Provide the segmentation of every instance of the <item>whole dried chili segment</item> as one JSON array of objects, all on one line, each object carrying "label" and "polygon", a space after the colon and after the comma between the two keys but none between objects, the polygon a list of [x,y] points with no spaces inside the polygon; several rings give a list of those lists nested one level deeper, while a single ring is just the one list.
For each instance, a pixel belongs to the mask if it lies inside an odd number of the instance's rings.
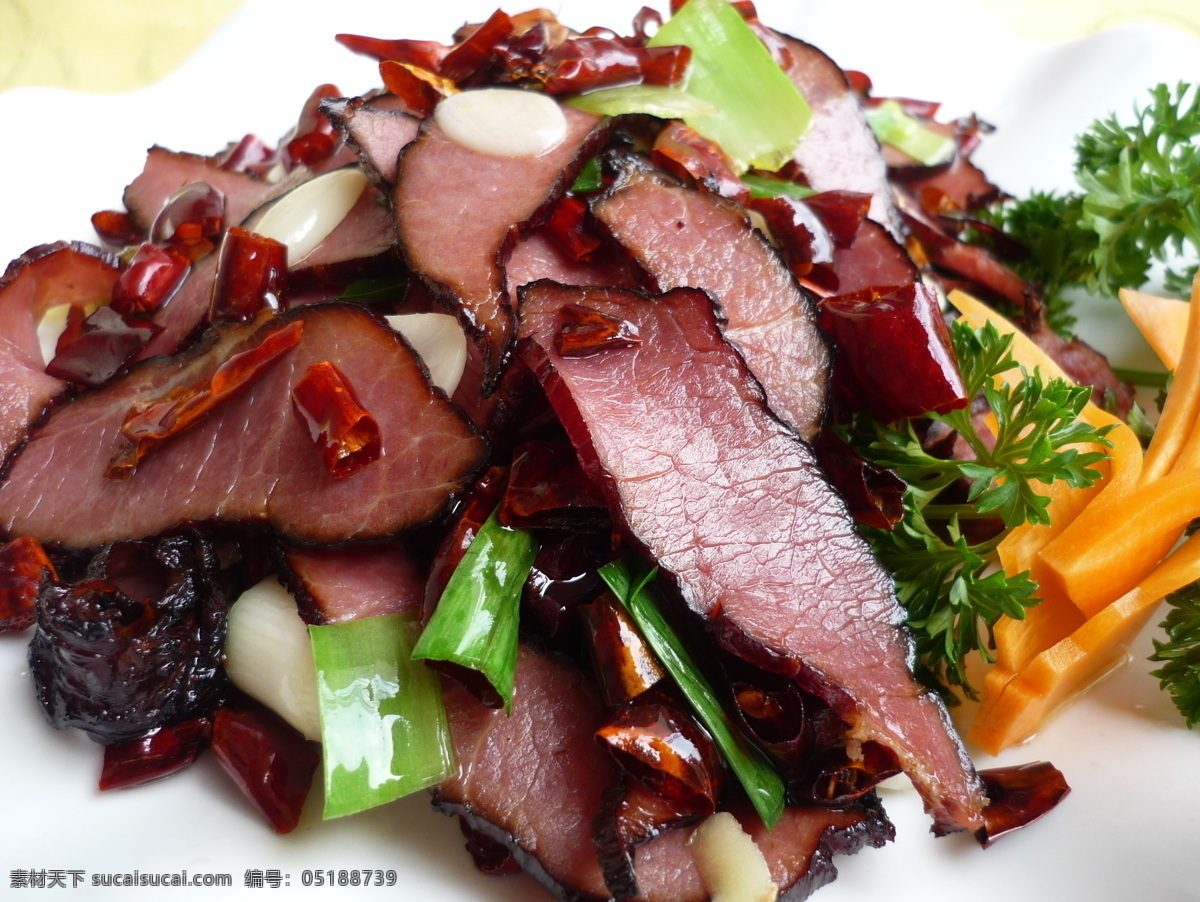
[{"label": "whole dried chili segment", "polygon": [[36,538],[30,537],[21,537],[0,546],[0,632],[24,630],[35,622],[35,604],[39,590],[44,580],[57,578],[55,567]]},{"label": "whole dried chili segment", "polygon": [[250,385],[284,354],[299,344],[304,323],[296,321],[269,333],[258,345],[233,355],[208,378],[202,378],[190,385],[177,387],[162,398],[135,402],[127,414],[121,429],[122,444],[111,459],[105,474],[107,478],[126,479],[133,475],[141,459],[164,442],[198,424],[218,406]]},{"label": "whole dried chili segment", "polygon": [[250,320],[264,311],[278,311],[287,304],[287,246],[279,241],[257,234],[240,227],[234,227],[229,230],[222,244],[208,317],[210,323],[225,319]]},{"label": "whole dried chili segment", "polygon": [[931,411],[942,413],[967,406],[969,400],[950,345],[948,332],[932,291],[919,283],[891,288],[869,289],[820,301],[821,327],[833,338],[846,365],[838,374],[850,383],[850,390],[885,423],[904,417],[916,417]]},{"label": "whole dried chili segment", "polygon": [[114,286],[111,302],[113,309],[125,315],[146,314],[157,310],[171,295],[182,282],[190,266],[188,259],[150,243],[144,243],[138,249]]},{"label": "whole dried chili segment", "polygon": [[585,633],[590,654],[598,679],[598,685],[607,705],[613,706],[627,702],[650,690],[664,678],[665,674],[625,609],[617,603],[611,594],[606,592],[594,602],[579,608],[585,624]]},{"label": "whole dried chili segment", "polygon": [[339,479],[353,475],[378,459],[383,453],[379,425],[373,416],[363,408],[351,384],[334,363],[323,361],[309,366],[305,375],[292,390],[293,411],[315,446],[320,450],[325,467],[331,476]]},{"label": "whole dried chili segment", "polygon": [[331,158],[341,145],[343,139],[320,109],[320,101],[341,96],[341,91],[333,84],[323,84],[314,89],[304,106],[291,138],[285,145],[286,159],[294,166],[300,165],[315,166]]},{"label": "whole dried chili segment", "polygon": [[296,828],[321,755],[314,745],[306,742],[300,733],[272,712],[258,705],[243,707],[223,707],[217,713],[213,724],[212,750],[224,769],[277,833],[287,833]]}]

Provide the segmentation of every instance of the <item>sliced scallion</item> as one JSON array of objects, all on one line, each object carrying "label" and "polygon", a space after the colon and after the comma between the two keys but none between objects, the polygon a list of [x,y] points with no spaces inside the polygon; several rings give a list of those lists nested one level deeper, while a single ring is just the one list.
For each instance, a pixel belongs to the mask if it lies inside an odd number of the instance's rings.
[{"label": "sliced scallion", "polygon": [[718,114],[683,116],[687,124],[720,146],[741,169],[756,167],[774,172],[792,158],[811,121],[811,109],[794,84],[772,58],[768,50],[738,12],[727,0],[690,0],[650,39],[649,46],[687,45],[693,53],[687,76],[686,91],[717,108]]},{"label": "sliced scallion", "polygon": [[927,166],[937,165],[948,161],[955,153],[955,142],[953,138],[929,128],[913,117],[895,100],[889,99],[865,111],[867,121],[880,142],[894,147]]},{"label": "sliced scallion", "polygon": [[804,199],[817,193],[814,189],[797,183],[776,178],[766,177],[747,172],[740,178],[750,189],[751,198],[771,198],[783,196],[799,199]]},{"label": "sliced scallion", "polygon": [[614,594],[626,608],[663,667],[677,683],[696,716],[709,731],[765,824],[771,829],[783,813],[785,792],[783,781],[762,752],[748,742],[736,727],[718,699],[716,693],[660,610],[651,586],[656,570],[640,576],[629,562],[618,561],[602,566],[599,573]]},{"label": "sliced scallion", "polygon": [[511,708],[518,644],[519,607],[522,589],[538,549],[538,543],[530,531],[502,527],[494,511],[481,527],[453,573],[413,653],[414,659],[444,661],[481,673],[503,701],[506,709]]},{"label": "sliced scallion", "polygon": [[390,614],[309,628],[317,672],[323,751],[326,818],[340,817],[370,808],[441,782],[450,775],[454,762],[438,675],[411,659],[419,628],[413,616]]},{"label": "sliced scallion", "polygon": [[569,103],[577,108],[603,116],[613,116],[631,113],[642,113],[665,119],[677,118],[687,120],[694,117],[719,115],[719,109],[712,104],[679,87],[634,84],[594,90],[572,98]]}]

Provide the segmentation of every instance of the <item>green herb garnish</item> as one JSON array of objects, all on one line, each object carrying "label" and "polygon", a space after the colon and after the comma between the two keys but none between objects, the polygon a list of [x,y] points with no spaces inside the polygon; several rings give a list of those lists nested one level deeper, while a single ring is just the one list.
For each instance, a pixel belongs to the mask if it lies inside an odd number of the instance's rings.
[{"label": "green herb garnish", "polygon": [[[964,670],[967,655],[977,650],[989,661],[990,629],[1002,614],[1022,620],[1025,608],[1037,603],[1035,584],[1024,574],[1009,577],[999,568],[996,550],[1006,531],[1024,523],[1048,523],[1047,500],[1034,486],[1062,480],[1074,487],[1089,487],[1102,475],[1093,467],[1105,458],[1104,452],[1081,452],[1070,445],[1085,443],[1107,444],[1108,427],[1099,430],[1077,419],[1090,397],[1090,388],[1030,374],[1015,384],[994,385],[996,376],[1016,367],[1010,351],[1011,339],[989,325],[975,331],[960,320],[951,327],[951,338],[969,397],[984,395],[999,427],[993,445],[981,435],[969,409],[927,416],[950,427],[970,446],[975,457],[967,461],[936,457],[924,449],[911,420],[887,425],[861,417],[845,437],[869,463],[893,470],[907,485],[903,520],[892,530],[864,529],[879,559],[892,572],[917,645],[922,678],[949,695],[951,686],[975,697]],[[962,523],[985,516],[1002,520],[1004,530],[978,542],[968,539]],[[945,490],[964,482],[969,486],[964,500],[945,501]]]},{"label": "green herb garnish", "polygon": [[[1174,91],[1163,83],[1152,89],[1150,106],[1134,109],[1134,122],[1125,125],[1115,116],[1097,121],[1077,140],[1075,177],[1081,191],[1067,194],[1035,193],[1026,199],[1004,205],[991,215],[1004,230],[1030,247],[1030,258],[1014,265],[1024,277],[1042,282],[1046,300],[1054,312],[1065,306],[1064,290],[1078,285],[1093,293],[1114,296],[1120,288],[1144,285],[1154,261],[1170,264],[1172,255],[1200,252],[1200,90],[1194,85],[1179,83]],[[1196,265],[1166,267],[1167,288],[1177,291],[1190,284]]]},{"label": "green herb garnish", "polygon": [[1150,674],[1159,679],[1162,689],[1168,691],[1190,729],[1200,722],[1200,584],[1193,584],[1168,596],[1169,611],[1160,626],[1167,633],[1167,642],[1154,640],[1154,650],[1151,659],[1164,665]]}]

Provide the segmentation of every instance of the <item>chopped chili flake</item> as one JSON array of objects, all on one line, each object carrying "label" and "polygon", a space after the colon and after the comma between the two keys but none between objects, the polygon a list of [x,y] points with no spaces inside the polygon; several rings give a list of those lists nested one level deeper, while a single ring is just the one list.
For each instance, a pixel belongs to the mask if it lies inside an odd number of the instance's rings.
[{"label": "chopped chili flake", "polygon": [[208,316],[210,323],[229,318],[247,322],[264,311],[277,311],[285,305],[287,294],[287,245],[239,227],[234,227],[229,230],[222,244]]},{"label": "chopped chili flake", "polygon": [[422,68],[394,60],[385,60],[380,63],[379,68],[382,81],[387,91],[401,99],[409,112],[422,117],[430,115],[439,100],[444,96],[456,90],[452,82]]},{"label": "chopped chili flake", "polygon": [[57,578],[56,570],[37,539],[30,537],[20,537],[0,547],[0,631],[19,631],[31,626],[35,619],[35,604],[39,590],[44,580]]},{"label": "chopped chili flake", "polygon": [[178,385],[156,400],[136,402],[129,410],[121,428],[122,445],[112,457],[104,475],[109,478],[122,479],[130,478],[143,458],[162,443],[202,422],[213,410],[239,393],[263,375],[276,360],[300,342],[303,323],[295,322],[272,331],[256,346],[235,354],[222,364],[208,377],[202,377],[189,385]]},{"label": "chopped chili flake", "polygon": [[633,324],[580,304],[568,304],[562,308],[560,329],[556,339],[556,350],[564,357],[584,357],[612,349],[635,347],[641,344],[641,337]]},{"label": "chopped chili flake", "polygon": [[601,245],[601,239],[588,228],[587,221],[588,206],[585,201],[577,197],[567,195],[556,205],[546,224],[548,233],[559,247],[576,261],[586,261]]},{"label": "chopped chili flake", "polygon": [[333,84],[323,84],[314,89],[303,108],[297,124],[285,147],[287,160],[293,165],[315,166],[331,158],[341,146],[342,140],[329,120],[320,109],[320,101],[341,96],[340,90]]},{"label": "chopped chili flake", "polygon": [[292,389],[293,411],[315,445],[320,449],[325,468],[333,478],[343,478],[356,473],[383,455],[379,426],[374,417],[362,407],[349,381],[333,362],[324,361],[309,366],[306,374]]},{"label": "chopped chili flake", "polygon": [[235,144],[231,144],[225,151],[218,155],[219,167],[227,171],[238,172],[254,171],[258,167],[271,161],[277,152],[255,135],[248,134]]},{"label": "chopped chili flake", "polygon": [[146,238],[145,229],[137,223],[127,211],[104,210],[92,215],[91,220],[93,227],[102,241],[111,246],[122,247],[139,243]]},{"label": "chopped chili flake", "polygon": [[145,243],[140,246],[114,287],[110,305],[121,314],[131,315],[151,313],[170,297],[183,280],[190,267],[190,260],[150,243]]}]

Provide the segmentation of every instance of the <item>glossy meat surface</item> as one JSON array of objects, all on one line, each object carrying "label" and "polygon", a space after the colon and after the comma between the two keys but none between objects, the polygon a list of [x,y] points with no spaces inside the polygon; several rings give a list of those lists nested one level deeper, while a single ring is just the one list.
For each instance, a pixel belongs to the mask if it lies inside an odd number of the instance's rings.
[{"label": "glossy meat surface", "polygon": [[[939,831],[982,828],[983,790],[938,698],[920,688],[910,673],[912,650],[890,577],[858,535],[843,503],[816,468],[812,452],[764,408],[762,394],[738,357],[720,337],[711,303],[701,291],[678,290],[652,299],[616,290],[567,288],[535,282],[522,295],[522,354],[530,361],[571,436],[583,464],[608,493],[612,511],[676,585],[685,602],[728,649],[762,666],[791,676],[822,697],[847,721],[849,739],[875,740],[894,750],[922,795]],[[633,323],[643,339],[639,346],[580,358],[563,358],[554,351],[561,307],[572,302]]]},{"label": "glossy meat surface", "polygon": [[[486,445],[460,412],[428,385],[421,364],[394,331],[360,307],[327,305],[302,308],[261,325],[234,325],[214,332],[183,356],[146,361],[115,384],[63,406],[31,436],[0,489],[0,520],[11,534],[32,534],[77,549],[152,534],[182,521],[263,522],[299,542],[318,543],[391,535],[435,517],[482,463]],[[108,479],[103,475],[119,443],[119,431],[130,406],[141,397],[158,397],[211,373],[236,349],[254,346],[264,333],[294,322],[303,323],[302,341],[248,388],[221,405],[194,428],[172,438],[141,461],[131,479]],[[353,476],[337,481],[326,472],[318,451],[293,414],[290,391],[311,362],[335,361],[379,425],[383,442],[383,457]]]}]

